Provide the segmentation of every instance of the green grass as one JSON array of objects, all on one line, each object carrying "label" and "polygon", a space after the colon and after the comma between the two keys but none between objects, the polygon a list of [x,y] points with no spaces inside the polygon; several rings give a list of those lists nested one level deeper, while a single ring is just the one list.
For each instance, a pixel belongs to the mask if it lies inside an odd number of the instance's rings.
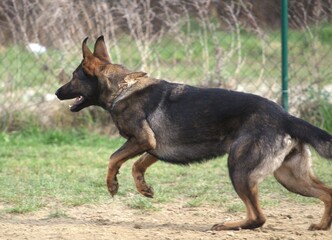
[{"label": "green grass", "polygon": [[57,218],[68,218],[68,216],[65,211],[64,211],[60,209],[56,208],[57,209],[52,210],[50,214],[48,215],[48,219]]},{"label": "green grass", "polygon": [[[108,202],[110,197],[105,185],[105,180],[108,158],[125,140],[117,138],[110,138],[82,131],[62,131],[58,130],[42,131],[35,129],[27,131],[10,133],[0,133],[0,204],[4,206],[3,212],[16,213],[22,213],[34,211],[44,207],[51,207],[50,219],[67,215],[62,208],[89,204],[98,204]],[[131,167],[133,160],[128,161],[121,169],[119,177],[120,187],[117,197],[128,206],[135,209],[157,211],[164,204],[181,201],[184,207],[195,207],[203,205],[213,205],[226,208],[231,212],[244,210],[243,205],[232,188],[228,175],[226,164],[226,158],[220,158],[201,164],[195,164],[187,167],[177,166],[159,162],[152,166],[146,173],[146,181],[153,186],[155,191],[155,197],[151,199],[146,198],[137,193],[131,174]],[[276,206],[281,200],[317,203],[317,200],[308,199],[288,192],[270,177],[260,185],[260,199],[263,206]],[[331,164],[327,161],[314,156],[315,170],[320,179],[332,186]]]},{"label": "green grass", "polygon": [[34,130],[21,133],[16,133],[10,134],[2,133],[0,138],[4,144],[2,144],[0,155],[0,183],[1,187],[0,194],[1,201],[12,206],[8,211],[15,212],[21,212],[32,211],[44,206],[48,206],[49,201],[58,202],[62,204],[74,206],[83,204],[89,202],[97,202],[104,198],[109,197],[105,194],[104,179],[104,174],[108,156],[110,153],[107,149],[114,149],[122,143],[119,139],[109,141],[104,137],[97,136],[75,131],[66,133],[57,131],[51,131],[44,133]]}]

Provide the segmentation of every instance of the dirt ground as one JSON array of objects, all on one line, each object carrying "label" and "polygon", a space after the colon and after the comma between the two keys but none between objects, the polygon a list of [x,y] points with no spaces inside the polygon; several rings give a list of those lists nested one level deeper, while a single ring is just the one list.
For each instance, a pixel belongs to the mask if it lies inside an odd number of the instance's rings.
[{"label": "dirt ground", "polygon": [[95,205],[88,205],[64,209],[66,216],[54,218],[50,217],[51,209],[44,209],[37,212],[26,214],[6,214],[0,215],[0,239],[13,239],[17,240],[24,239],[105,239],[120,240],[143,239],[163,240],[188,239],[231,239],[298,240],[303,239],[332,240],[332,230],[311,232],[306,230],[312,222],[318,222],[323,210],[323,206],[319,204],[282,203],[278,206],[264,209],[268,221],[262,228],[255,230],[225,231],[218,232],[210,231],[210,227],[215,223],[243,218],[244,213],[228,213],[225,209],[208,207],[185,208],[178,204],[162,204],[158,211],[144,211],[131,209],[118,200],[110,200],[109,204]]}]

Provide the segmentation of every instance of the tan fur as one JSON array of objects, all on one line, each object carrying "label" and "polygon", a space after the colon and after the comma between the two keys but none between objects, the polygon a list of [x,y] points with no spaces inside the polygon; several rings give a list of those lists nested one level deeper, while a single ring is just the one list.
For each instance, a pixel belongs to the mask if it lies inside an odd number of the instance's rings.
[{"label": "tan fur", "polygon": [[144,174],[147,168],[153,164],[157,161],[158,161],[156,157],[152,156],[151,154],[145,153],[133,164],[132,171],[132,175],[134,179],[136,186],[137,190],[144,196],[152,198],[153,196],[153,188],[147,185],[144,178]]},{"label": "tan fur", "polygon": [[108,189],[112,196],[116,194],[118,190],[118,183],[116,175],[117,175],[122,164],[129,159],[139,154],[148,150],[156,148],[156,141],[153,132],[145,121],[142,128],[138,134],[139,138],[131,138],[119,149],[112,155],[109,161],[108,170],[106,181]]},{"label": "tan fur", "polygon": [[152,84],[156,83],[157,80],[144,76],[145,74],[141,77],[133,78],[125,78],[123,82],[121,82],[120,86],[121,92],[114,101],[113,105],[115,105],[118,101],[123,100],[128,97],[134,93],[147,87]]},{"label": "tan fur", "polygon": [[312,170],[312,166],[310,149],[307,145],[299,144],[294,151],[287,156],[281,167],[276,170],[274,174],[275,178],[284,186],[290,191],[306,196],[311,197],[315,197],[319,199],[324,202],[325,208],[323,216],[319,224],[312,224],[309,228],[309,230],[326,230],[330,228],[332,223],[332,189],[326,186],[320,181],[316,178]]},{"label": "tan fur", "polygon": [[271,175],[274,171],[280,167],[286,157],[297,143],[296,139],[292,139],[289,135],[287,135],[281,139],[281,135],[276,141],[276,146],[281,145],[279,146],[277,151],[272,155],[271,153],[271,156],[264,159],[257,168],[256,167],[250,176],[251,183],[259,183],[264,180],[267,176]]}]

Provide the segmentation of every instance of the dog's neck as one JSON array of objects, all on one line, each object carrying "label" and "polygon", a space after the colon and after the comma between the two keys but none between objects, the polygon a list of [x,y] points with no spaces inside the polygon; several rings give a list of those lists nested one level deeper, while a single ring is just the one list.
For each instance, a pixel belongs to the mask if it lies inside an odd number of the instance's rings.
[{"label": "dog's neck", "polygon": [[[110,112],[115,103],[129,96],[135,92],[138,91],[155,82],[157,80],[147,77],[147,73],[141,72],[131,72],[127,69],[119,65],[113,65],[112,68],[105,68],[105,70],[100,72],[101,73],[98,77],[99,87],[99,103],[98,105]],[[114,71],[115,68],[118,71]]]},{"label": "dog's neck", "polygon": [[115,103],[122,99],[122,98],[126,96],[126,94],[132,85],[136,83],[137,82],[129,82],[123,81],[118,84],[118,90],[113,94],[112,95],[112,99],[111,108],[113,107]]},{"label": "dog's neck", "polygon": [[103,76],[98,77],[99,85],[99,103],[98,105],[108,111],[110,110],[115,99],[124,91],[125,87],[123,84],[123,80],[125,75],[119,76],[107,76],[101,75]]},{"label": "dog's neck", "polygon": [[125,78],[116,84],[117,85],[112,87],[112,93],[107,96],[109,96],[108,101],[105,108],[106,110],[110,111],[114,108],[117,103],[128,98],[129,98],[134,95],[138,92],[141,91],[147,87],[151,85],[155,84],[160,81],[159,80],[148,77],[147,77],[145,73],[144,76],[140,76],[138,77],[132,78],[132,76],[129,78]]}]

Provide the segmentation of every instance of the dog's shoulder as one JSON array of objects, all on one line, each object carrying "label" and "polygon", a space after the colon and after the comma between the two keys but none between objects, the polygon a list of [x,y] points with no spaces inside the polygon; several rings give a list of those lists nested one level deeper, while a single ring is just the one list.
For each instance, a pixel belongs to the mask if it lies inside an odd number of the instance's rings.
[{"label": "dog's shoulder", "polygon": [[129,106],[132,108],[136,108],[136,105],[143,107],[144,103],[148,102],[152,105],[156,104],[161,99],[163,94],[167,88],[168,83],[165,81],[149,77],[145,74],[141,73],[132,73],[124,79],[121,93],[117,96],[112,105],[112,112],[120,112]]},{"label": "dog's shoulder", "polygon": [[144,90],[144,89],[153,84],[156,84],[156,80],[152,78],[147,77],[146,74],[132,73],[132,74],[126,77],[125,78],[123,82],[120,87],[121,91],[114,103],[121,101],[131,96],[137,92]]}]

